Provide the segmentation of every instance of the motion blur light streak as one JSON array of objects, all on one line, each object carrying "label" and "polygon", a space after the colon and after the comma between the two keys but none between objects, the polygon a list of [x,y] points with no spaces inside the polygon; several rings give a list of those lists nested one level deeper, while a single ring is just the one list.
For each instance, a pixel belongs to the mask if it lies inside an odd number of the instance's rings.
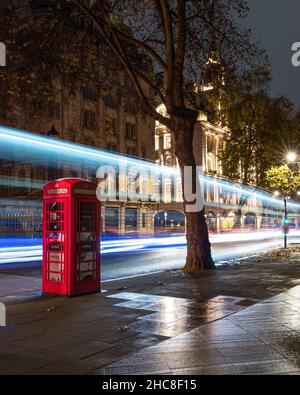
[{"label": "motion blur light streak", "polygon": [[[101,245],[101,253],[110,255],[122,253],[129,253],[147,251],[153,251],[163,249],[184,249],[186,245],[186,239],[184,235],[177,235],[169,237],[163,236],[157,237],[109,239],[102,240]],[[0,247],[0,265],[3,264],[18,262],[42,261],[42,249],[41,240],[39,240],[40,245],[24,246],[20,246],[22,239],[10,239],[6,239],[9,243],[10,247]],[[283,236],[280,231],[262,231],[260,232],[216,234],[210,236],[211,243],[214,245],[225,243],[239,242],[262,241],[268,239],[279,239]],[[300,237],[300,231],[293,231],[290,236],[294,238]]]},{"label": "motion blur light streak", "polygon": [[[132,166],[141,169],[146,169],[154,173],[164,176],[181,177],[178,168],[157,165],[156,163],[131,157],[127,157],[123,155],[89,147],[78,144],[31,133],[0,125],[0,153],[2,159],[13,160],[19,160],[18,155],[21,148],[22,158],[27,153],[31,158],[33,154],[38,158],[45,161],[53,160],[53,166],[59,155],[60,160],[65,161],[89,161],[97,166],[104,165],[111,165]],[[217,187],[225,191],[235,192],[243,195],[243,197],[258,199],[266,203],[272,204],[274,208],[282,208],[282,199],[275,197],[271,194],[226,180],[213,177],[201,174],[200,180],[211,187]],[[288,204],[290,209],[300,209],[300,205],[295,203],[289,202]]]},{"label": "motion blur light streak", "polygon": [[[160,167],[159,166],[149,161],[130,158],[121,155],[98,149],[92,148],[58,139],[52,139],[48,137],[26,132],[12,128],[0,125],[0,142],[4,142],[6,146],[2,145],[1,155],[13,161],[12,152],[6,148],[10,147],[19,150],[21,145],[23,154],[26,147],[30,153],[35,152],[45,155],[47,157],[57,158],[58,153],[62,155],[64,159],[70,159],[73,161],[77,159],[84,160],[89,160],[99,165],[101,164],[101,160],[106,163],[123,164],[128,164],[134,166],[139,166],[142,164],[144,168],[148,168],[152,170]],[[175,173],[173,168],[164,168],[164,172],[171,174]]]},{"label": "motion blur light streak", "polygon": [[[279,242],[282,236],[280,228],[281,224],[283,201],[280,197],[276,197],[269,193],[227,180],[199,173],[200,180],[204,190],[209,191],[211,196],[215,196],[213,191],[218,191],[219,201],[205,201],[208,218],[210,208],[217,208],[221,220],[224,208],[225,218],[231,218],[234,224],[235,210],[239,209],[244,210],[243,215],[254,213],[261,218],[261,222],[265,218],[263,230],[259,231],[253,231],[256,227],[244,228],[244,232],[233,228],[229,233],[211,234],[210,239],[213,246],[213,253],[219,259],[225,256],[223,249],[239,254],[250,253],[264,245],[268,248]],[[0,126],[0,158],[10,161],[23,162],[33,162],[42,166],[51,167],[77,164],[81,166],[88,163],[94,172],[94,177],[99,166],[117,166],[123,169],[135,168],[167,180],[180,178],[179,168],[161,166],[156,163],[107,151],[48,137],[11,128]],[[36,200],[0,198],[0,223],[4,230],[0,239],[0,265],[31,262],[40,262],[42,257],[41,228],[41,202]],[[101,253],[112,261],[122,255],[136,254],[137,256],[142,253],[153,254],[172,255],[170,259],[173,263],[180,258],[175,256],[177,250],[182,261],[186,245],[186,239],[184,234],[174,235],[170,234],[153,237],[139,237],[135,235],[113,238],[103,237],[101,244]],[[43,180],[31,181],[25,178],[18,179],[6,177],[0,177],[0,185],[36,190],[40,190],[45,182]],[[299,228],[300,204],[289,201],[288,206],[290,218],[293,222],[294,229],[290,233],[291,239],[300,236]],[[128,194],[120,191],[119,198],[122,202],[123,194]],[[20,229],[19,237],[14,233],[16,229]],[[27,238],[22,236],[25,228]],[[149,199],[150,203],[159,201]],[[108,194],[108,198],[113,197]]]}]

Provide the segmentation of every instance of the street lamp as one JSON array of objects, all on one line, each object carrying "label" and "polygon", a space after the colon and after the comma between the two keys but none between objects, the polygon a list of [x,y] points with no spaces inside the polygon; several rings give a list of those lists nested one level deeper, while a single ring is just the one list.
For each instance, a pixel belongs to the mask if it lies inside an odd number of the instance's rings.
[{"label": "street lamp", "polygon": [[286,157],[288,162],[291,163],[292,163],[296,162],[297,158],[297,154],[294,152],[290,152],[286,155],[288,156]]}]

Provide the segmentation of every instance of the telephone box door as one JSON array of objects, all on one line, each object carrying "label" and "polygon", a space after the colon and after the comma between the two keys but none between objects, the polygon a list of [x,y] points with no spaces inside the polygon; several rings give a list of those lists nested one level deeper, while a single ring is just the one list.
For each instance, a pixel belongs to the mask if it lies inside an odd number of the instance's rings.
[{"label": "telephone box door", "polygon": [[77,221],[76,259],[77,264],[76,269],[75,280],[76,294],[99,291],[100,289],[100,221],[99,202],[94,199],[93,200],[86,198],[79,198],[76,203]]}]

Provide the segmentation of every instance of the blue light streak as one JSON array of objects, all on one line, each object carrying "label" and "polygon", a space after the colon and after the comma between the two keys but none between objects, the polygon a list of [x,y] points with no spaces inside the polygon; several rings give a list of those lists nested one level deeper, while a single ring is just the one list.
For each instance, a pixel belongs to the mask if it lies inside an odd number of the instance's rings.
[{"label": "blue light streak", "polygon": [[[123,155],[70,142],[50,138],[39,134],[24,132],[24,131],[0,125],[0,153],[2,159],[12,160],[16,160],[20,161],[20,155],[26,161],[26,153],[31,157],[41,158],[41,160],[53,160],[59,156],[61,160],[79,163],[88,161],[97,166],[104,165],[113,165],[136,168],[140,170],[146,169],[161,176],[179,178],[180,174],[178,168],[174,167],[161,166],[150,161],[129,157]],[[216,187],[225,192],[231,192],[238,195],[242,194],[244,199],[255,198],[260,201],[280,210],[283,204],[282,199],[273,196],[272,194],[226,180],[201,174],[200,179],[202,183],[207,185],[211,188]],[[289,210],[300,211],[300,204],[288,202]],[[217,206],[226,208],[229,205],[220,203],[206,202],[210,206]],[[271,214],[275,213],[270,211],[266,208],[265,212]],[[239,204],[231,206],[237,208]]]},{"label": "blue light streak", "polygon": [[[165,249],[184,249],[186,246],[186,239],[185,235],[178,235],[174,236],[167,236],[127,238],[104,238],[101,242],[101,255],[109,255],[142,252],[147,252]],[[5,247],[0,246],[0,266],[6,264],[33,262],[40,262],[42,259],[42,243],[41,239],[32,241],[27,239],[6,238],[1,240],[5,241],[6,245]],[[281,231],[261,231],[259,232],[242,232],[219,234],[214,234],[210,236],[211,243],[214,245],[225,243],[233,243],[238,241],[239,243],[257,241],[262,241],[268,239],[281,239],[282,235]],[[290,237],[294,238],[300,238],[300,231],[292,231]]]}]

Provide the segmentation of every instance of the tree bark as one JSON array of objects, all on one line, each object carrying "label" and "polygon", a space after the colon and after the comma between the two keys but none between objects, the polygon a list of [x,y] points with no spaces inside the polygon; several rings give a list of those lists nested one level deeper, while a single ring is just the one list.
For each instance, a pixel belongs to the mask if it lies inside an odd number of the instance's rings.
[{"label": "tree bark", "polygon": [[211,246],[208,234],[208,228],[205,216],[205,208],[197,212],[190,212],[186,207],[192,203],[187,200],[184,191],[185,180],[183,175],[184,168],[187,166],[192,167],[193,171],[192,186],[192,192],[195,193],[197,184],[199,181],[196,170],[196,162],[193,150],[193,139],[196,120],[188,120],[180,118],[174,119],[171,115],[171,120],[173,124],[172,132],[173,132],[175,139],[175,150],[182,176],[182,185],[184,206],[184,210],[186,218],[187,258],[183,271],[187,273],[196,273],[205,270],[210,270],[215,269],[215,265],[211,255]]}]

